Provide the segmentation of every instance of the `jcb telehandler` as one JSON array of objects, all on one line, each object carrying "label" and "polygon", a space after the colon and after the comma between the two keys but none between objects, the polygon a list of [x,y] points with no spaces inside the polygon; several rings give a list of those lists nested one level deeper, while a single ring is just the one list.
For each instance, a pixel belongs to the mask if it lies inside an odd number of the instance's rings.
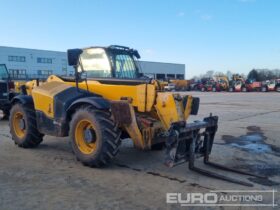
[{"label": "jcb telehandler", "polygon": [[87,166],[100,167],[107,164],[118,152],[122,138],[130,137],[136,148],[144,150],[156,148],[166,145],[166,155],[165,164],[170,167],[189,160],[189,168],[203,174],[241,184],[251,186],[251,183],[244,182],[198,168],[194,166],[195,157],[204,156],[204,162],[219,168],[247,174],[251,174],[234,170],[208,161],[215,135],[217,129],[218,117],[210,115],[203,120],[192,123],[186,122],[190,115],[197,114],[199,106],[199,99],[188,95],[183,96],[175,93],[165,92],[160,87],[160,83],[156,80],[143,77],[139,77],[139,70],[134,59],[141,57],[136,50],[126,47],[113,45],[108,47],[91,47],[83,49],[76,49],[68,50],[68,63],[75,68],[75,77],[61,77],[53,75],[48,78],[46,83],[33,88],[29,94],[17,96],[13,99],[10,117],[10,130],[13,140],[19,147],[28,148],[35,147],[41,143],[45,134],[59,137],[70,136],[73,150],[78,160]]}]

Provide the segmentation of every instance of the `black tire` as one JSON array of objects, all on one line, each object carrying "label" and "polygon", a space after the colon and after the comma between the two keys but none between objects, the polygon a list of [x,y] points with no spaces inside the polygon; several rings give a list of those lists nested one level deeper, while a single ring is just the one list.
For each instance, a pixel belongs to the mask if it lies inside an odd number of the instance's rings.
[{"label": "black tire", "polygon": [[276,92],[280,92],[280,86],[277,86],[276,88]]},{"label": "black tire", "polygon": [[262,93],[263,92],[267,92],[267,86],[266,88],[265,86],[261,88]]},{"label": "black tire", "polygon": [[[98,110],[91,106],[85,106],[76,110],[72,117],[70,125],[70,137],[73,151],[76,156],[78,161],[81,161],[84,165],[92,167],[101,167],[108,164],[112,158],[117,155],[121,141],[120,136],[121,132],[117,125],[112,119],[111,115],[108,111]],[[88,121],[92,127],[89,129],[92,134],[90,142],[86,142],[86,137],[85,133],[81,134],[82,136],[83,143],[79,142],[83,144],[90,149],[94,147],[89,144],[95,144],[94,148],[88,153],[83,150],[82,146],[77,142],[82,141],[77,139],[75,135],[80,135],[76,132],[79,127],[82,121]]]},{"label": "black tire", "polygon": [[234,92],[234,91],[233,87],[230,87],[229,90],[229,92]]},{"label": "black tire", "polygon": [[165,142],[160,142],[162,143],[158,143],[151,146],[151,150],[155,151],[159,151],[165,149],[166,145],[165,146]]},{"label": "black tire", "polygon": [[[32,148],[38,146],[43,140],[43,134],[40,133],[37,128],[36,115],[34,108],[30,105],[26,104],[25,105],[18,103],[14,105],[13,105],[10,111],[9,123],[10,127],[10,132],[15,143],[16,144],[20,147],[27,148]],[[24,133],[21,135],[18,134],[16,128],[18,126],[16,116],[18,115],[22,115],[23,126],[21,131]]]},{"label": "black tire", "polygon": [[205,92],[206,90],[203,86],[201,89],[201,92]]},{"label": "black tire", "polygon": [[212,90],[212,92],[217,92],[217,91],[216,87],[213,87]]},{"label": "black tire", "polygon": [[246,87],[242,87],[241,90],[243,92],[247,92],[247,88]]},{"label": "black tire", "polygon": [[9,119],[10,111],[8,110],[3,110],[3,118],[1,119],[8,120]]}]

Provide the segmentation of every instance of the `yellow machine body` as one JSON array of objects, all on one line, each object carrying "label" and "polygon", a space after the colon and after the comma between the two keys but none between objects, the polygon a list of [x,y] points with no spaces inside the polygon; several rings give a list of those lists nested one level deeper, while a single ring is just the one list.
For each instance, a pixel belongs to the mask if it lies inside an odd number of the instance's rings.
[{"label": "yellow machine body", "polygon": [[[182,96],[176,93],[162,92],[158,90],[158,83],[154,81],[149,84],[129,85],[125,85],[103,84],[97,81],[90,80],[86,82],[84,81],[78,84],[79,89],[85,90],[102,96],[113,104],[120,102],[128,104],[127,108],[132,118],[130,124],[122,124],[119,126],[126,130],[133,141],[135,146],[142,149],[149,149],[153,144],[158,143],[153,140],[157,133],[158,132],[167,131],[172,123],[176,122],[185,121],[188,119],[192,108],[192,96]],[[64,81],[64,80],[52,74],[47,80],[46,83],[42,84],[37,87],[32,83],[27,84],[27,89],[32,89],[31,93],[36,111],[39,111],[45,114],[49,119],[54,119],[55,113],[54,103],[56,95],[63,91],[76,86],[75,82]],[[152,119],[153,123],[152,127],[139,124],[139,118],[148,119],[148,120]],[[184,99],[187,103],[183,103]]]},{"label": "yellow machine body", "polygon": [[35,107],[36,110],[39,111],[43,112],[46,116],[53,119],[54,117],[54,96],[63,91],[69,88],[71,88],[71,85],[60,82],[59,82],[53,81],[55,82],[48,82],[40,86],[36,87],[32,90],[32,95]]}]

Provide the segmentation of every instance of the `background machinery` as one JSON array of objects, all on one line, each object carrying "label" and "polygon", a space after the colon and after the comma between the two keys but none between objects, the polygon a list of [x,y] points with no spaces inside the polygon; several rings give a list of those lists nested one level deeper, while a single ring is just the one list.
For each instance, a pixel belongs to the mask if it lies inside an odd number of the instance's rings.
[{"label": "background machinery", "polygon": [[94,47],[68,50],[68,64],[75,67],[75,77],[59,77],[54,75],[50,76],[44,84],[32,87],[30,92],[13,98],[10,119],[10,132],[15,143],[20,147],[29,148],[38,146],[43,140],[43,135],[49,135],[61,137],[66,136],[70,137],[73,151],[79,161],[88,166],[95,167],[100,167],[108,164],[113,157],[118,153],[122,138],[131,138],[135,147],[142,150],[157,149],[166,147],[165,165],[172,167],[182,162],[189,161],[189,168],[202,174],[240,184],[252,186],[250,183],[244,182],[196,167],[194,163],[196,157],[204,156],[204,163],[214,167],[239,173],[249,174],[210,162],[209,157],[217,129],[218,117],[210,115],[202,120],[191,123],[186,122],[190,115],[197,114],[199,107],[199,99],[188,95],[162,91],[160,83],[156,80],[139,76],[139,70],[134,59],[141,57],[136,50],[126,47],[113,45],[108,47]]},{"label": "background machinery", "polygon": [[4,114],[4,118],[7,118],[9,114],[9,112],[11,105],[10,101],[14,96],[15,95],[14,88],[15,88],[14,84],[10,79],[8,71],[5,64],[0,64],[0,109],[3,113]]},{"label": "background machinery", "polygon": [[203,92],[207,91],[210,92],[210,91],[215,92],[220,91],[220,86],[214,79],[210,79],[208,80],[203,84],[201,85],[200,90]]},{"label": "background machinery", "polygon": [[218,87],[219,91],[228,91],[229,87],[229,80],[227,76],[216,76],[214,77]]},{"label": "background machinery", "polygon": [[232,77],[232,78],[229,82],[229,92],[241,92],[243,86],[244,87],[245,85],[245,80],[241,75],[237,74],[233,74]]},{"label": "background machinery", "polygon": [[174,80],[170,80],[170,83],[174,84],[176,92],[177,91],[186,91],[190,90],[190,80],[178,79],[172,79]]},{"label": "background machinery", "polygon": [[280,92],[280,79],[273,79],[271,80],[270,80],[266,82],[263,84],[262,85],[261,91],[264,92],[271,91],[275,91]]},{"label": "background machinery", "polygon": [[243,85],[241,90],[243,91],[241,92],[250,92],[257,91],[261,91],[262,83],[257,81],[247,79],[245,82],[245,85]]}]

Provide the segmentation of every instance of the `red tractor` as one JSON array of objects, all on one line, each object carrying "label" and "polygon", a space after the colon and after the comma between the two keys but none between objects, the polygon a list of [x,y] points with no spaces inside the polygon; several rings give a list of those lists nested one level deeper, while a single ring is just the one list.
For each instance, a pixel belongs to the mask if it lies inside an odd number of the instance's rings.
[{"label": "red tractor", "polygon": [[260,91],[262,87],[262,83],[260,82],[258,82],[250,80],[246,80],[245,85],[242,86],[241,91],[243,92],[247,92]]},{"label": "red tractor", "polygon": [[261,91],[263,92],[274,91],[280,92],[280,79],[275,79],[268,81],[262,85]]}]

